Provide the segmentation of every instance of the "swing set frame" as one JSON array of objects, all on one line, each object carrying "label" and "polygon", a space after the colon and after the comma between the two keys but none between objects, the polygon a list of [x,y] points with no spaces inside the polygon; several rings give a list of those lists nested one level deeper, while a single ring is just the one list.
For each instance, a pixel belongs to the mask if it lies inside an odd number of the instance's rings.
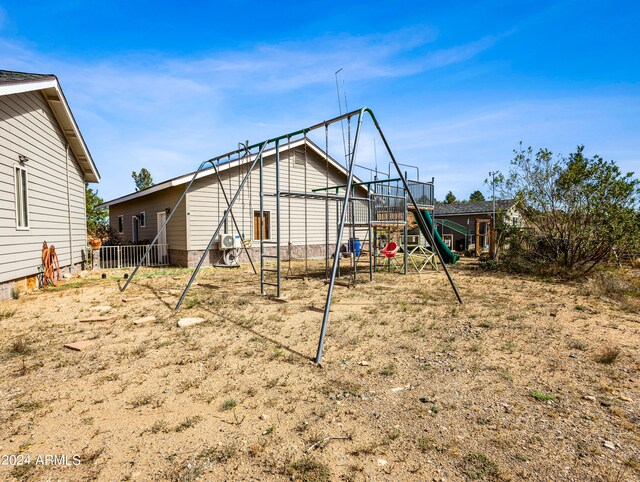
[{"label": "swing set frame", "polygon": [[[232,210],[254,170],[258,170],[259,177],[260,243],[260,265],[261,295],[265,295],[266,286],[275,286],[277,299],[281,296],[281,214],[280,203],[282,197],[304,197],[306,214],[306,199],[325,199],[325,211],[328,219],[329,200],[337,201],[338,221],[335,248],[330,272],[322,322],[316,354],[314,361],[319,365],[322,360],[334,289],[339,270],[343,233],[349,217],[348,209],[351,209],[351,229],[355,232],[354,200],[358,199],[355,195],[354,170],[356,166],[355,160],[361,133],[361,128],[365,114],[370,117],[380,137],[391,160],[389,168],[393,165],[397,173],[397,177],[405,191],[407,200],[416,212],[415,218],[440,262],[458,302],[462,304],[462,299],[441,254],[437,248],[432,235],[420,213],[420,208],[400,167],[402,164],[398,163],[372,110],[365,106],[320,123],[264,141],[252,144],[241,144],[240,148],[202,162],[193,175],[181,196],[141,258],[121,290],[126,290],[159,238],[201,171],[213,167],[220,182],[220,177],[218,167],[223,160],[240,159],[247,156],[250,160],[237,189],[230,200],[221,181],[219,184],[227,206],[174,309],[179,309],[213,245],[230,216],[236,231],[240,235],[240,230],[233,214]],[[306,138],[309,132],[324,128],[326,144],[328,148],[328,126],[346,119],[349,125],[353,117],[357,118],[353,147],[349,141],[349,150],[346,154],[347,164],[347,181],[344,186],[344,195],[330,194],[326,186],[324,194],[313,192],[296,193],[280,190],[280,142],[286,139],[289,144],[293,137],[302,135],[305,139],[305,188],[306,186]],[[264,196],[275,195],[276,201],[276,241],[266,241],[262,235],[264,227]],[[275,146],[275,193],[265,193],[263,174],[264,167],[263,154],[270,145]],[[265,243],[276,243],[276,270],[265,268],[265,258],[274,257],[265,254]],[[329,238],[327,225],[326,237],[325,272],[329,267]],[[276,275],[276,283],[266,282],[264,275],[273,271]],[[244,241],[243,246],[255,274],[258,274]],[[353,276],[357,275],[355,262],[353,268]],[[328,149],[324,149],[328,166]],[[369,212],[369,231],[371,228],[371,217]],[[306,246],[306,218],[305,220],[305,250]],[[371,263],[370,265],[370,279],[372,280]],[[289,248],[289,261],[291,257]]]}]

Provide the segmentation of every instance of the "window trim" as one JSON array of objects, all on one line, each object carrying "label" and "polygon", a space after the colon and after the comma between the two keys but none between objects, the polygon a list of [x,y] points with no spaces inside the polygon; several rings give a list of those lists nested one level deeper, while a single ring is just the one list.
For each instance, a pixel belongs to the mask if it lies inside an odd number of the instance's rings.
[{"label": "window trim", "polygon": [[[263,219],[268,216],[268,226],[266,230],[269,236],[265,237],[264,241],[268,241],[271,240],[271,210],[263,210]],[[252,240],[259,242],[261,238],[254,238],[256,226],[255,225],[256,213],[259,220],[260,216],[260,210],[253,210],[252,233]]]},{"label": "window trim", "polygon": [[[13,165],[14,182],[15,214],[16,231],[28,231],[30,230],[29,187],[28,189],[29,181],[29,174],[27,168],[23,164],[15,163]],[[25,199],[26,209],[26,226],[19,226],[19,211],[22,209],[18,202],[18,178],[17,174],[18,170],[24,172],[25,180],[25,187],[26,191],[23,195]]]},{"label": "window trim", "polygon": [[119,215],[118,218],[118,234],[124,234],[124,215]]},{"label": "window trim", "polygon": [[144,211],[142,211],[138,217],[139,221],[139,227],[142,228],[146,227],[146,212]]}]

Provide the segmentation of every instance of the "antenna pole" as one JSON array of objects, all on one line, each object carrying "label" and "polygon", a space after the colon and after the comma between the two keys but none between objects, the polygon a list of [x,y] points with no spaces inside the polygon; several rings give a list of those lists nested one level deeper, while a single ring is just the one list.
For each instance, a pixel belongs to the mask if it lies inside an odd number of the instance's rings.
[{"label": "antenna pole", "polygon": [[[343,69],[342,67],[335,72],[335,76],[337,95],[338,100],[339,112],[340,116],[342,116],[341,102],[340,95],[338,77],[338,73],[342,71]],[[343,121],[341,118],[340,124],[341,122],[342,137],[343,143],[343,147],[345,158],[346,161],[347,157],[347,152],[345,136],[344,129]]]}]

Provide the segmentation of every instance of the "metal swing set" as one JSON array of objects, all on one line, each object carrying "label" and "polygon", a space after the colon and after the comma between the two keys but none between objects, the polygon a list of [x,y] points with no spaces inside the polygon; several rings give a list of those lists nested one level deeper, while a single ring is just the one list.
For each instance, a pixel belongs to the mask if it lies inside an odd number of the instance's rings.
[{"label": "metal swing set", "polygon": [[[463,302],[448,269],[420,212],[420,208],[407,179],[395,157],[372,110],[366,107],[358,109],[305,128],[254,144],[240,144],[238,149],[202,162],[193,175],[182,194],[120,291],[126,290],[159,238],[201,171],[213,167],[226,205],[224,212],[178,301],[174,310],[179,309],[212,247],[230,217],[237,235],[242,235],[233,213],[233,208],[254,171],[258,170],[259,182],[259,211],[260,293],[265,296],[269,286],[275,289],[277,299],[281,296],[282,267],[281,238],[282,233],[281,198],[288,198],[289,207],[287,214],[289,218],[288,256],[289,268],[286,275],[290,275],[292,255],[291,248],[290,208],[291,198],[303,198],[305,218],[305,274],[307,269],[307,200],[319,200],[325,202],[325,218],[327,222],[325,233],[325,276],[328,287],[315,360],[319,365],[322,361],[323,352],[333,293],[339,275],[342,241],[345,225],[350,225],[351,232],[355,235],[356,223],[355,202],[364,202],[367,207],[369,255],[371,261],[372,245],[372,225],[371,220],[372,198],[355,196],[356,184],[367,184],[367,191],[372,183],[354,183],[355,160],[365,113],[372,120],[390,158],[389,178],[386,182],[397,181],[400,188],[404,190],[405,236],[406,241],[406,213],[408,202],[416,212],[415,218],[441,264],[458,302]],[[346,120],[350,124],[352,118],[357,118],[353,147],[349,141],[349,149],[345,157],[346,163],[347,181],[345,185],[330,188],[328,184],[329,160],[328,148],[329,142],[328,129],[330,125]],[[308,133],[325,128],[325,150],[326,186],[307,193],[306,141]],[[303,135],[305,148],[304,192],[291,192],[290,149],[287,158],[289,183],[286,190],[281,190],[281,142],[286,140],[288,149],[292,139]],[[246,171],[242,170],[242,178],[236,191],[230,199],[221,180],[218,167],[224,161],[248,159]],[[263,154],[269,145],[275,147],[275,193],[265,193]],[[267,240],[264,235],[265,196],[275,196],[276,240]],[[338,222],[331,267],[329,261],[329,202],[335,202]],[[256,275],[257,270],[246,245],[243,241],[242,246]],[[357,260],[352,252],[351,275],[355,281]],[[275,268],[265,266],[265,261],[275,259]],[[369,262],[369,279],[373,281],[373,264]],[[265,252],[268,245],[275,248],[275,255]],[[391,164],[399,177],[391,179]],[[270,281],[265,277],[270,273],[275,275],[275,281]],[[328,192],[335,188],[335,193]]]}]

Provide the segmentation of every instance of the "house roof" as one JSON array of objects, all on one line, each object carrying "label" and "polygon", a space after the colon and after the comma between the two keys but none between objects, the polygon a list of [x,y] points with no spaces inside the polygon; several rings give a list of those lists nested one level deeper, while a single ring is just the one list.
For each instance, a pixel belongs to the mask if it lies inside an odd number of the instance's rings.
[{"label": "house roof", "polygon": [[[464,202],[448,204],[436,204],[434,208],[434,216],[468,215],[483,214],[489,214],[493,212],[493,201],[480,201],[478,202]],[[506,211],[514,205],[516,201],[512,199],[510,200],[495,200],[496,211]]]},{"label": "house roof", "polygon": [[41,91],[59,124],[71,150],[83,171],[88,182],[99,182],[100,175],[79,129],[56,76],[51,74],[43,74],[29,73],[0,70],[0,96],[35,91]]},{"label": "house roof", "polygon": [[42,74],[30,73],[18,72],[12,71],[0,70],[0,83],[15,83],[30,82],[48,80],[54,80],[56,79],[55,75],[51,74]]},{"label": "house roof", "polygon": [[[128,194],[106,202],[98,206],[98,208],[108,207],[117,204],[146,196],[153,193],[177,186],[189,183],[196,171],[192,172],[167,180],[143,190]],[[289,143],[280,145],[280,154],[297,147],[303,146],[306,140],[307,145],[320,159],[324,160],[326,153],[308,138],[303,138]],[[248,163],[255,158],[255,154],[246,156],[216,165],[220,173],[233,168]],[[348,175],[345,167],[331,157],[327,156],[329,164],[343,174]],[[196,179],[200,179],[208,176],[215,175],[215,169],[211,167],[201,171],[197,174]],[[266,149],[263,153],[264,158],[275,155],[275,147],[270,149]],[[360,182],[354,175],[354,183]]]}]

